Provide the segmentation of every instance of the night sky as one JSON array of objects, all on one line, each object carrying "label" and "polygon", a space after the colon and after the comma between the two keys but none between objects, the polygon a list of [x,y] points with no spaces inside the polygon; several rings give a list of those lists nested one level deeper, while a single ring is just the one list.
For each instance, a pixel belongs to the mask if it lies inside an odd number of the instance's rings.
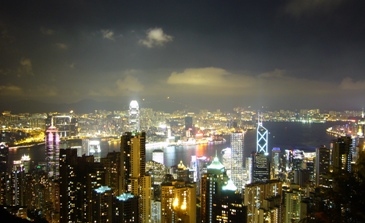
[{"label": "night sky", "polygon": [[32,106],[40,106],[34,102],[74,105],[79,102],[104,105],[106,109],[127,108],[130,100],[137,99],[143,107],[150,107],[161,110],[186,108],[231,110],[235,107],[300,109],[305,108],[315,108],[339,110],[350,109],[361,110],[365,105],[365,8],[362,0],[311,0],[225,1],[175,0],[156,1],[123,0],[98,1],[76,0],[68,1],[8,0],[0,2],[0,97],[2,110],[12,109],[15,105],[23,111],[32,110]]}]

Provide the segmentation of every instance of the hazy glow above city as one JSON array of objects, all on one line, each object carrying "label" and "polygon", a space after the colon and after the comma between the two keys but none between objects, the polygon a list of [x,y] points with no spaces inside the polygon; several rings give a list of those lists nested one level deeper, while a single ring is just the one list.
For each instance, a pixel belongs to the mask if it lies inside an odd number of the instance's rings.
[{"label": "hazy glow above city", "polygon": [[[65,109],[89,108],[94,109],[127,109],[129,102],[134,99],[139,100],[140,106],[163,110],[170,110],[186,108],[197,109],[215,109],[230,110],[234,107],[243,106],[275,108],[359,109],[364,108],[365,80],[365,44],[364,7],[359,0],[315,0],[245,1],[165,1],[160,3],[152,1],[54,1],[6,1],[0,6],[0,98],[3,110],[21,111],[43,111]],[[65,105],[59,107],[48,103]]]}]

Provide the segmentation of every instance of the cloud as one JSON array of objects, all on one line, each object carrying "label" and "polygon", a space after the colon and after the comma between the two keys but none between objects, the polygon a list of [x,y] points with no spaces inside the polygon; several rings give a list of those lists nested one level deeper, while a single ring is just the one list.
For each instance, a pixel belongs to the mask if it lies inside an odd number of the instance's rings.
[{"label": "cloud", "polygon": [[23,91],[22,88],[19,87],[14,85],[4,85],[0,86],[0,94],[1,96],[6,95],[23,95]]},{"label": "cloud", "polygon": [[115,40],[114,37],[114,32],[112,30],[108,30],[108,29],[106,30],[101,30],[102,35],[103,39]]},{"label": "cloud", "polygon": [[43,35],[53,35],[54,34],[54,30],[43,27],[41,27],[40,30]]},{"label": "cloud", "polygon": [[302,78],[298,78],[293,76],[288,75],[286,70],[277,69],[255,75],[242,72],[233,73],[224,69],[213,67],[206,68],[190,68],[180,72],[172,72],[166,80],[166,84],[171,87],[170,89],[181,94],[207,95],[212,96],[237,96],[254,97],[258,96],[271,98],[276,96],[276,97],[300,95],[311,95],[315,96],[328,95],[336,88],[335,84]]},{"label": "cloud", "polygon": [[285,70],[275,69],[274,71],[268,72],[263,73],[258,75],[259,78],[283,78],[285,73]]},{"label": "cloud", "polygon": [[131,75],[136,73],[136,71],[130,70],[124,72],[125,77],[121,79],[116,79],[118,80],[114,81],[114,85],[113,87],[113,84],[107,84],[106,87],[102,87],[96,90],[91,90],[89,91],[89,95],[94,96],[103,96],[112,97],[126,95],[130,93],[137,93],[143,91],[145,87],[144,86],[137,78]]},{"label": "cloud", "polygon": [[22,58],[20,62],[20,67],[18,69],[17,76],[19,77],[30,76],[34,76],[32,67],[32,63],[30,59],[28,58]]},{"label": "cloud", "polygon": [[230,74],[229,73],[223,69],[211,67],[207,68],[200,68],[186,69],[182,72],[181,73],[173,72],[169,77],[167,80],[168,85],[169,84],[175,84],[173,85],[180,84],[190,85],[215,86],[222,85],[226,76]]},{"label": "cloud", "polygon": [[63,43],[56,43],[56,45],[59,49],[66,50],[68,49],[68,45],[67,45]]},{"label": "cloud", "polygon": [[34,93],[35,93],[37,97],[50,97],[59,96],[58,91],[56,87],[47,85],[39,85],[41,86],[37,86]]},{"label": "cloud", "polygon": [[144,88],[144,87],[137,78],[136,78],[132,76],[126,76],[124,79],[120,80],[120,79],[116,81],[117,89],[120,91],[125,91],[138,92],[143,90]]},{"label": "cloud", "polygon": [[306,15],[320,14],[327,13],[331,12],[341,5],[341,3],[346,2],[343,0],[288,0],[288,2],[285,7],[285,12],[295,17],[300,17]]},{"label": "cloud", "polygon": [[169,35],[165,34],[161,28],[154,28],[146,31],[146,35],[145,39],[142,39],[138,42],[141,44],[147,47],[148,48],[152,48],[160,46],[162,46],[167,43],[172,41],[173,39],[173,37]]},{"label": "cloud", "polygon": [[349,77],[345,77],[340,84],[340,88],[344,90],[365,90],[365,80],[359,81],[353,81],[353,79]]}]

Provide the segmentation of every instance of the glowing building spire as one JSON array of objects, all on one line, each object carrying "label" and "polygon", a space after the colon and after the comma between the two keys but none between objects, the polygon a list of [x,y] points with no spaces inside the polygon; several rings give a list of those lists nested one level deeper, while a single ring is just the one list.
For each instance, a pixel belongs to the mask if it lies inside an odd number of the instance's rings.
[{"label": "glowing building spire", "polygon": [[257,141],[256,152],[259,153],[263,153],[266,155],[268,155],[268,130],[263,126],[262,121],[262,114],[261,116],[259,112],[258,117],[257,135]]},{"label": "glowing building spire", "polygon": [[139,105],[137,101],[136,100],[132,100],[130,103],[129,108],[129,121],[130,131],[133,132],[135,131],[138,132],[140,131],[140,126],[139,109]]}]

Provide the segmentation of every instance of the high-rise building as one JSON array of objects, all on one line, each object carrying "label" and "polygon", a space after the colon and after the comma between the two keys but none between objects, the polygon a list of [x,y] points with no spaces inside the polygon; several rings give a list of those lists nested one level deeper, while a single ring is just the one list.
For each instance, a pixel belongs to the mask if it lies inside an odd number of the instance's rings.
[{"label": "high-rise building", "polygon": [[7,205],[6,199],[7,185],[7,181],[9,176],[8,169],[8,163],[9,149],[7,145],[3,143],[0,143],[0,205]]},{"label": "high-rise building", "polygon": [[46,171],[48,174],[48,180],[47,178],[48,186],[48,194],[46,197],[46,199],[49,204],[50,208],[46,212],[46,220],[53,222],[59,218],[60,202],[60,193],[59,195],[60,190],[58,180],[59,180],[60,170],[60,136],[58,130],[55,126],[51,125],[46,131],[45,137],[46,157]]},{"label": "high-rise building", "polygon": [[113,221],[111,222],[138,222],[139,220],[139,210],[138,206],[139,202],[138,196],[136,196],[130,193],[124,193],[120,195],[115,197],[114,196],[113,207],[114,208],[113,215]]},{"label": "high-rise building", "polygon": [[22,164],[21,160],[14,160],[13,163],[11,175],[11,190],[12,200],[11,204],[14,206],[25,206],[25,189],[26,191],[25,184],[25,170],[23,165]]},{"label": "high-rise building", "polygon": [[221,195],[217,200],[215,204],[212,208],[213,210],[213,216],[214,222],[247,222],[247,207],[243,205],[243,201],[242,194],[238,192],[238,188],[234,184],[232,180],[228,180],[226,184],[222,186],[222,190]]},{"label": "high-rise building", "polygon": [[315,182],[316,186],[326,185],[324,184],[326,184],[324,176],[325,176],[329,173],[330,163],[330,150],[324,146],[316,149],[315,168],[315,177],[316,175]]},{"label": "high-rise building", "polygon": [[280,159],[281,151],[279,147],[275,147],[272,149],[271,170],[271,179],[279,179],[280,168],[281,164],[280,163]]},{"label": "high-rise building", "polygon": [[284,192],[285,200],[285,209],[284,222],[287,223],[298,222],[303,219],[306,218],[307,214],[307,210],[305,205],[301,205],[304,198],[304,192],[300,190],[299,185],[291,185],[290,189]]},{"label": "high-rise building", "polygon": [[110,188],[106,186],[102,186],[98,188],[97,188],[92,191],[92,221],[90,222],[94,222],[103,223],[112,222],[113,218],[113,198],[112,193],[113,195],[111,188]]},{"label": "high-rise building", "polygon": [[79,208],[77,202],[77,196],[79,188],[77,181],[76,169],[77,167],[77,149],[61,149],[60,154],[60,179],[59,177],[60,183],[60,223],[64,223],[75,222],[81,220],[82,216],[78,216],[78,210]]},{"label": "high-rise building", "polygon": [[109,186],[112,190],[114,194],[114,196],[116,196],[120,195],[118,189],[119,191],[119,184],[118,175],[120,171],[120,152],[115,152],[115,151],[107,154],[107,156],[103,158],[101,158],[101,163],[102,165],[105,169],[105,185]]},{"label": "high-rise building", "polygon": [[259,153],[265,153],[263,154],[268,155],[268,136],[269,132],[268,131],[263,125],[262,120],[262,118],[259,114],[258,119],[258,123],[256,135],[257,135],[256,140],[257,138],[256,148],[256,152]]},{"label": "high-rise building", "polygon": [[60,222],[92,222],[93,214],[93,194],[94,190],[105,185],[105,170],[101,163],[94,162],[94,156],[87,156],[77,157],[77,149],[60,149],[60,176],[59,180],[60,208]]},{"label": "high-rise building", "polygon": [[187,118],[186,116],[184,120],[185,122],[185,136],[187,137],[191,137],[194,133],[193,118],[191,116],[187,116]]},{"label": "high-rise building", "polygon": [[58,179],[59,175],[59,149],[60,137],[58,133],[58,129],[54,126],[50,126],[46,131],[45,139],[46,155],[47,170],[49,178]]},{"label": "high-rise building", "polygon": [[343,171],[347,172],[351,172],[351,167],[352,155],[351,150],[352,152],[352,141],[351,137],[347,136],[343,136],[335,140],[331,143],[331,153],[332,151],[331,158],[331,165],[333,173],[338,173]]},{"label": "high-rise building", "polygon": [[145,144],[146,136],[145,132],[133,134],[131,132],[127,132],[122,135],[121,140],[120,172],[119,177],[120,183],[119,194],[127,192],[131,192],[136,195],[138,194],[138,178],[144,176],[146,171],[145,169],[146,163],[146,154]]},{"label": "high-rise building", "polygon": [[163,181],[161,185],[161,222],[177,222],[196,223],[196,185],[193,183],[175,180],[172,175],[169,174],[165,176]]},{"label": "high-rise building", "polygon": [[[232,209],[232,212],[237,212],[237,215],[241,216],[243,221],[244,217],[240,215],[246,212],[245,211],[242,205],[242,200],[240,207],[240,202],[237,196],[237,187],[235,186],[233,181],[228,178],[225,168],[222,163],[219,162],[218,157],[215,157],[211,163],[207,168],[207,172],[202,176],[201,183],[201,207],[200,211],[201,215],[201,223],[224,222],[223,219],[227,220],[227,218],[231,218],[228,222],[236,222],[233,220],[234,216],[230,216],[226,213],[227,209]],[[229,206],[233,204],[233,206]]]},{"label": "high-rise building", "polygon": [[255,183],[246,185],[244,195],[244,205],[247,206],[247,223],[265,222],[282,223],[281,211],[282,213],[282,204],[281,206],[282,198],[282,182],[277,180],[272,180],[262,183]]},{"label": "high-rise building", "polygon": [[269,157],[265,155],[265,154],[261,152],[262,153],[252,153],[252,183],[261,182],[265,182],[270,180],[270,168]]},{"label": "high-rise building", "polygon": [[130,103],[129,108],[129,131],[134,132],[134,131],[139,132],[140,130],[140,118],[139,105],[137,101],[136,100],[132,100]]},{"label": "high-rise building", "polygon": [[244,144],[244,136],[245,132],[234,132],[236,133],[231,133],[231,168],[230,166],[231,172],[231,178],[234,183],[238,188],[240,191],[244,186],[244,181],[242,171],[243,173],[243,164]]},{"label": "high-rise building", "polygon": [[146,175],[146,153],[145,144],[146,136],[145,132],[135,132],[132,134],[131,132],[127,132],[121,136],[121,142],[120,169],[119,178],[119,188],[118,190],[119,194],[124,193],[131,193],[136,196],[139,196],[139,203],[140,201],[139,210],[139,218],[140,222],[147,222],[151,215],[151,197],[152,193],[151,188],[152,185],[151,180],[151,176]]}]

